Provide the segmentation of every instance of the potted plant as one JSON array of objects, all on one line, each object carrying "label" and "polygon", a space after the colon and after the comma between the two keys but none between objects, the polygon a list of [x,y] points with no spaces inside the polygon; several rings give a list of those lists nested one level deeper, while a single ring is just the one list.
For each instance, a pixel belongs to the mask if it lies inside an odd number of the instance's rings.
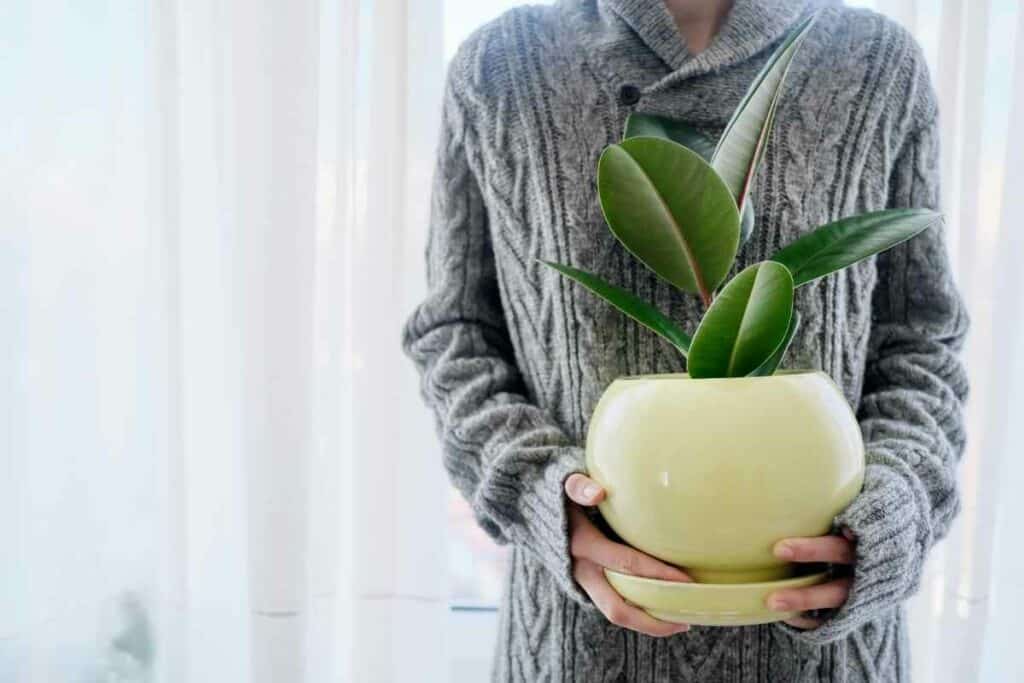
[{"label": "potted plant", "polygon": [[827,577],[822,571],[803,577],[771,554],[779,538],[827,534],[833,519],[861,489],[864,465],[863,445],[856,417],[836,385],[822,371],[777,371],[799,326],[793,292],[800,287],[894,246],[941,221],[941,215],[928,210],[888,210],[847,217],[812,230],[764,261],[748,266],[726,282],[738,250],[755,228],[751,188],[771,131],[789,65],[814,22],[810,16],[785,39],[756,78],[716,145],[683,123],[638,113],[628,117],[622,142],[607,146],[598,163],[598,190],[602,210],[612,233],[633,256],[677,289],[699,296],[706,310],[692,336],[650,304],[588,272],[565,265],[546,263],[668,341],[687,361],[687,374],[620,378],[611,384],[600,400],[590,421],[586,457],[588,473],[608,491],[599,510],[621,539],[653,556],[687,569],[695,584],[670,583],[606,571],[611,584],[627,599],[662,619],[699,624],[750,624],[789,618],[763,608],[764,596],[785,585],[810,585]]}]

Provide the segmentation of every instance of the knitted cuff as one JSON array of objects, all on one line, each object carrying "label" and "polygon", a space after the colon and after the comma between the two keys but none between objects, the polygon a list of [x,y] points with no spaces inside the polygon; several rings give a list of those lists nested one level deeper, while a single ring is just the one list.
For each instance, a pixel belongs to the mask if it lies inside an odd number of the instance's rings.
[{"label": "knitted cuff", "polygon": [[930,539],[925,493],[918,484],[887,465],[873,464],[866,467],[864,488],[859,496],[835,520],[837,527],[851,529],[856,540],[856,555],[850,592],[847,602],[815,629],[801,630],[782,623],[778,626],[797,639],[819,645],[844,637],[854,630],[896,608],[917,589]]},{"label": "knitted cuff", "polygon": [[492,510],[505,508],[507,512],[500,524],[509,540],[534,555],[553,576],[564,593],[580,604],[589,605],[591,601],[575,581],[572,572],[572,561],[569,550],[569,534],[568,501],[564,492],[564,481],[573,473],[585,473],[583,448],[565,445],[551,453],[549,462],[530,481],[524,481],[521,474],[495,473],[492,491],[514,492],[514,510],[502,505],[494,505],[494,500],[486,507]]}]

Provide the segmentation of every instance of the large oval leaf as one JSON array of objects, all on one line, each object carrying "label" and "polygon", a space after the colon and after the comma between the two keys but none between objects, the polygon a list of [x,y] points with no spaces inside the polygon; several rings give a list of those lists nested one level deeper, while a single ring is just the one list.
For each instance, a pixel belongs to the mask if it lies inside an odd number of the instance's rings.
[{"label": "large oval leaf", "polygon": [[728,283],[705,314],[693,338],[688,359],[688,373],[695,378],[730,377],[745,376],[758,368],[777,350],[787,334],[793,309],[793,281],[788,269],[780,264],[768,261],[753,265],[745,269]]},{"label": "large oval leaf", "polygon": [[654,332],[669,342],[686,358],[691,340],[689,336],[674,324],[670,319],[648,303],[626,290],[611,284],[588,272],[568,266],[550,262],[541,261],[546,265],[587,288],[587,289],[631,318]]},{"label": "large oval leaf", "polygon": [[785,265],[791,272],[796,286],[802,285],[849,266],[861,260],[890,248],[941,222],[942,215],[934,211],[918,209],[893,209],[852,216],[820,227],[798,239],[772,256],[771,260]]},{"label": "large oval leaf", "polygon": [[[715,140],[683,122],[651,114],[634,112],[627,116],[623,138],[642,137],[660,137],[674,141],[695,152],[710,163],[716,147]],[[746,243],[753,231],[755,223],[755,208],[752,196],[748,192],[741,216],[739,242],[740,247]]]},{"label": "large oval leaf", "polygon": [[714,152],[711,164],[723,179],[736,199],[737,205],[742,209],[763,154],[788,69],[801,43],[811,28],[816,15],[812,15],[796,26],[770,58],[749,89],[728,124]]},{"label": "large oval leaf", "polygon": [[655,137],[636,137],[605,148],[598,165],[598,188],[602,210],[612,232],[629,251],[658,275],[683,291],[699,293],[707,300],[729,271],[738,248],[739,216],[735,202],[723,182],[714,171],[698,154],[672,141]]}]

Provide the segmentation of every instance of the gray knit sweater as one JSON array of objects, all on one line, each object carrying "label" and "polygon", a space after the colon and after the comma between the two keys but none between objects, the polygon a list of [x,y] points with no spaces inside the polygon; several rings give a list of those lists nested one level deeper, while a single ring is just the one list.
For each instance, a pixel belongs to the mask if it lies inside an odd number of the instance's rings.
[{"label": "gray knit sweater", "polygon": [[696,628],[668,639],[653,639],[609,624],[572,580],[562,483],[569,473],[581,471],[588,418],[603,390],[618,376],[684,370],[683,360],[669,345],[537,262],[542,258],[581,267],[640,294],[692,331],[699,317],[698,298],[680,294],[639,265],[606,230],[595,192],[595,164],[603,147],[619,139],[629,111],[649,112],[683,119],[716,138],[771,50],[797,19],[817,5],[826,7],[794,62],[754,194],[759,228],[738,255],[737,269],[758,261],[814,226],[854,213],[890,207],[935,207],[938,201],[936,103],[921,51],[907,32],[879,15],[822,0],[738,0],[710,48],[690,56],[661,0],[561,0],[552,6],[522,7],[479,29],[461,48],[449,68],[429,239],[429,295],[407,323],[404,345],[422,373],[424,393],[438,420],[446,469],[487,533],[512,547],[493,676],[501,681],[895,681],[909,678],[902,602],[917,588],[927,550],[945,533],[958,508],[955,471],[964,440],[961,410],[967,383],[957,355],[968,321],[951,277],[941,230],[934,229],[873,260],[798,290],[797,305],[804,322],[786,362],[789,367],[822,369],[834,378],[857,411],[866,441],[868,465],[863,493],[837,520],[860,539],[850,600],[816,630],[804,632],[780,624],[737,628]]}]

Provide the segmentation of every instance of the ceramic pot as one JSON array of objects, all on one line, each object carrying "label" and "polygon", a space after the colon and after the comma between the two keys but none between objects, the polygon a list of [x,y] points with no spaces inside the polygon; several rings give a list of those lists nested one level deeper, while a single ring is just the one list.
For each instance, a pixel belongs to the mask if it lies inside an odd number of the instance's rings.
[{"label": "ceramic pot", "polygon": [[586,455],[589,475],[607,489],[607,496],[599,510],[612,529],[627,543],[653,556],[686,569],[697,582],[727,584],[773,581],[793,576],[793,566],[773,558],[772,547],[781,538],[822,535],[830,531],[833,518],[847,506],[862,487],[864,467],[863,441],[856,418],[838,387],[822,371],[780,373],[769,377],[692,379],[685,375],[657,375],[622,378],[612,383],[598,403],[589,426]]}]

